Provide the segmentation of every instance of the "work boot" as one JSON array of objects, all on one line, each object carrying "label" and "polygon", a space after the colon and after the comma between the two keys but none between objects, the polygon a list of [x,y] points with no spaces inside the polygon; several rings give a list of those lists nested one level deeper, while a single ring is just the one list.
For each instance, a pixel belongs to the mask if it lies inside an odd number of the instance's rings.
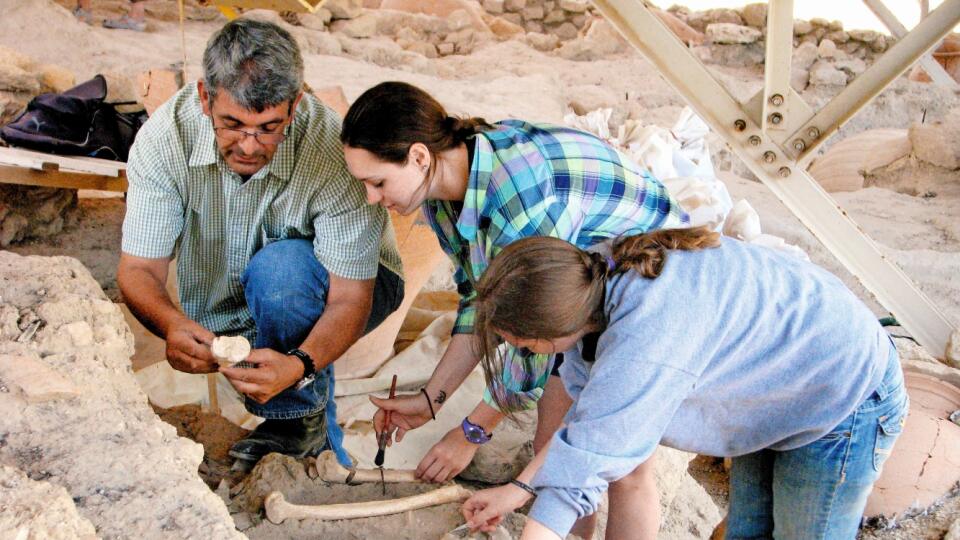
[{"label": "work boot", "polygon": [[327,428],[325,411],[319,412],[302,418],[275,420],[265,420],[248,437],[237,442],[230,448],[229,455],[238,460],[255,463],[268,453],[275,452],[299,458],[318,455],[327,444]]}]

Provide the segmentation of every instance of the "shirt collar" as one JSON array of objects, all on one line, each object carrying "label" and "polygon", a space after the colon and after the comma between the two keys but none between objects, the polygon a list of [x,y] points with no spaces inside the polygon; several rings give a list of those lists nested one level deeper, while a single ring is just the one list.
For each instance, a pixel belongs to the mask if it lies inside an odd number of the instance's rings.
[{"label": "shirt collar", "polygon": [[464,238],[475,238],[479,225],[479,221],[485,205],[488,187],[490,183],[493,169],[494,152],[490,142],[479,132],[474,138],[475,143],[473,160],[471,164],[468,184],[459,218],[455,224],[458,231]]}]

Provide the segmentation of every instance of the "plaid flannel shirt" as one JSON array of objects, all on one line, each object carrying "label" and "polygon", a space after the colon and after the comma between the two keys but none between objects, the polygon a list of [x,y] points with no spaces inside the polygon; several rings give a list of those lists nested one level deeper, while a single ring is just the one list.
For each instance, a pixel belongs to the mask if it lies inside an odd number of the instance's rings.
[{"label": "plaid flannel shirt", "polygon": [[[475,296],[474,286],[494,256],[513,241],[532,236],[549,236],[566,240],[584,249],[619,236],[632,235],[658,229],[685,227],[690,221],[661,183],[615,148],[595,136],[566,127],[509,120],[495,124],[496,129],[480,133],[476,136],[468,186],[459,216],[449,202],[432,200],[424,204],[424,214],[456,268],[455,278],[461,298],[453,333],[472,333],[475,313],[471,303]],[[524,353],[507,346],[503,379],[487,390],[483,400],[495,408],[491,390],[504,396],[511,410],[532,408],[543,392],[553,361],[550,355]]]}]

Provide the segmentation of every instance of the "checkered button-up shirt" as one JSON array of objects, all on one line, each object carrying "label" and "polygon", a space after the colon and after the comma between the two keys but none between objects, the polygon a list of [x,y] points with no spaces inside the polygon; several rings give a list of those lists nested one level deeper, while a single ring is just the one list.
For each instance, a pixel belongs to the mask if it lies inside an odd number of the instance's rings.
[{"label": "checkered button-up shirt", "polygon": [[[440,244],[456,266],[455,279],[462,297],[453,333],[472,333],[476,310],[470,305],[475,296],[474,286],[492,258],[513,241],[530,236],[549,236],[566,240],[584,249],[619,236],[632,235],[658,229],[685,227],[690,221],[661,183],[619,151],[593,135],[565,127],[508,120],[496,124],[496,129],[476,135],[470,176],[463,206],[458,214],[449,202],[429,201],[423,206],[426,218],[440,239]],[[532,408],[542,394],[553,361],[549,355],[524,354],[508,346],[505,359],[504,377],[493,390],[504,396],[511,409]],[[491,406],[496,406],[488,389],[484,399]]]},{"label": "checkered button-up shirt", "polygon": [[332,274],[349,279],[375,278],[380,263],[401,276],[402,269],[389,217],[384,209],[366,204],[364,189],[347,171],[339,138],[340,120],[313,96],[304,95],[287,130],[287,136],[267,165],[246,181],[229,169],[218,152],[211,119],[203,114],[195,84],[190,84],[157,110],[139,132],[128,161],[129,188],[122,244],[123,253],[146,258],[177,257],[180,301],[186,315],[216,333],[240,333],[253,340],[256,327],[247,308],[240,278],[252,256],[263,246],[275,240],[294,238],[313,239],[315,256]]}]

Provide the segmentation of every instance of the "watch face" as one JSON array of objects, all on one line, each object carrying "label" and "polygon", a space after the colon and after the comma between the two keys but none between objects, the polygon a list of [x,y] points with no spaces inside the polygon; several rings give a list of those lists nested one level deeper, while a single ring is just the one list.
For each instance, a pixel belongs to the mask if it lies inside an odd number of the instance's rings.
[{"label": "watch face", "polygon": [[482,428],[476,425],[466,423],[462,426],[466,439],[470,442],[476,444],[481,444],[489,441],[490,437],[486,434]]}]

